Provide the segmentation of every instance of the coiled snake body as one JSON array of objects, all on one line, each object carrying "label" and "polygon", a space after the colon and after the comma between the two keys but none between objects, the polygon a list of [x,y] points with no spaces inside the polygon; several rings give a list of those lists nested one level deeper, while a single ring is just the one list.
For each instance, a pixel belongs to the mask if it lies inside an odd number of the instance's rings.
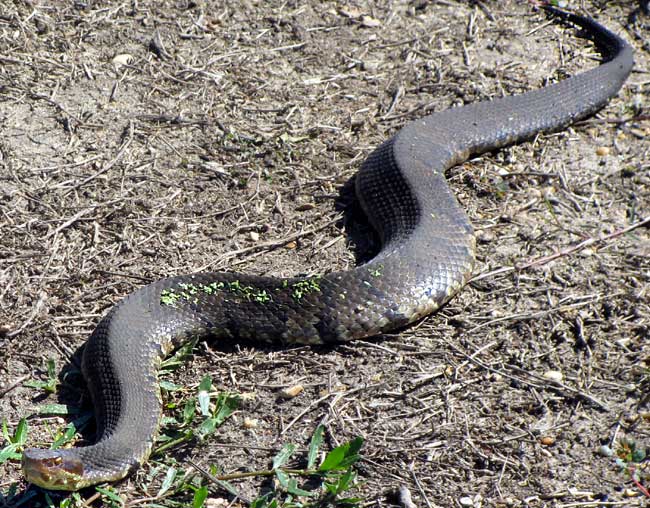
[{"label": "coiled snake body", "polygon": [[371,154],[360,169],[356,182],[358,199],[382,239],[382,249],[372,261],[348,271],[334,272],[318,277],[278,279],[229,273],[203,273],[167,278],[144,287],[119,302],[96,327],[85,348],[81,367],[97,412],[98,440],[93,446],[59,450],[27,449],[22,458],[26,480],[46,488],[74,490],[93,484],[121,479],[148,458],[159,426],[161,403],[156,371],[161,358],[192,335],[234,339],[239,338],[312,344],[342,341],[371,336],[406,325],[439,308],[463,286],[471,272],[475,251],[472,227],[445,180],[444,171],[472,155],[526,139],[541,131],[557,130],[600,109],[619,90],[633,66],[632,49],[626,42],[589,18],[548,9],[587,30],[610,59],[600,66],[540,90],[438,112],[408,124]]}]

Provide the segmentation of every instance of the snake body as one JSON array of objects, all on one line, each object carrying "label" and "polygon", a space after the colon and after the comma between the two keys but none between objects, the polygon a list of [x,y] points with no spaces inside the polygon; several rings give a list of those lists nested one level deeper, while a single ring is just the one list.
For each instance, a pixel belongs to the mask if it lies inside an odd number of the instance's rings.
[{"label": "snake body", "polygon": [[475,243],[472,227],[445,180],[444,171],[473,155],[523,140],[543,131],[558,130],[597,111],[621,88],[633,65],[633,51],[625,41],[592,19],[547,8],[589,32],[607,57],[605,64],[539,90],[442,111],[411,122],[375,150],[361,167],[356,180],[357,196],[382,242],[382,249],[371,261],[347,271],[337,271],[322,276],[281,279],[226,273],[200,273],[163,279],[141,288],[114,306],[98,325],[86,344],[81,368],[95,406],[99,440],[91,446],[58,450],[26,449],[22,458],[26,480],[49,489],[75,490],[93,484],[121,479],[149,457],[159,425],[161,401],[156,369],[163,357],[190,337],[209,336],[219,339],[247,339],[312,344],[344,341],[371,336],[406,325],[438,309],[466,283],[473,267]]}]

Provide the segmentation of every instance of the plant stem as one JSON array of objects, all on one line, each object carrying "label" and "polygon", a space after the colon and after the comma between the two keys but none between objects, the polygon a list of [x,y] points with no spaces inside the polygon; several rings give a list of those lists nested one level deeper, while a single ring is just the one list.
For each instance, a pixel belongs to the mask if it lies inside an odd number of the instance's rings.
[{"label": "plant stem", "polygon": [[[259,476],[271,476],[275,475],[275,470],[263,470],[244,472],[221,475],[216,477],[218,480],[225,481],[236,479]],[[280,468],[280,470],[288,474],[291,474],[303,476],[310,476],[320,473],[316,470],[311,469],[290,469]]]}]

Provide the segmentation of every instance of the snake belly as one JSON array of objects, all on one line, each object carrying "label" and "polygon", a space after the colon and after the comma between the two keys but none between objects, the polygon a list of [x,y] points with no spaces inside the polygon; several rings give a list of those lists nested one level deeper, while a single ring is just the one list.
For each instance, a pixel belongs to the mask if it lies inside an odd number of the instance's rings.
[{"label": "snake belly", "polygon": [[209,336],[218,339],[248,339],[289,343],[320,344],[368,337],[407,325],[438,309],[466,283],[473,267],[475,243],[472,227],[445,180],[444,171],[470,156],[524,140],[540,132],[558,130],[597,111],[618,92],[633,67],[633,51],[625,41],[590,18],[567,13],[546,6],[549,11],[587,30],[607,58],[600,66],[539,90],[439,112],[409,123],[375,150],[364,162],[356,178],[356,192],[364,210],[381,237],[382,249],[371,261],[347,271],[332,272],[321,276],[280,279],[229,273],[200,273],[163,279],[135,291],[112,308],[90,336],[83,354],[82,369],[95,407],[98,439],[92,446],[58,450],[26,449],[21,462],[26,480],[48,489],[75,490],[94,484],[121,479],[148,460],[159,425],[162,407],[156,369],[163,357],[190,337]]}]

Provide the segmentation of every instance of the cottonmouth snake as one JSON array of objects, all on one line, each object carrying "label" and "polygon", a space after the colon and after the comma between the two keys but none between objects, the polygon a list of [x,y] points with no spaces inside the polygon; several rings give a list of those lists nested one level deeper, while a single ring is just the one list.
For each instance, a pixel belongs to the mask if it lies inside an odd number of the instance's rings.
[{"label": "cottonmouth snake", "polygon": [[529,138],[541,131],[557,130],[600,109],[619,90],[633,66],[633,51],[625,41],[589,18],[547,9],[587,30],[606,56],[605,64],[540,90],[438,112],[408,124],[373,152],[363,164],[356,179],[357,196],[382,241],[381,251],[369,262],[348,271],[333,272],[317,277],[282,279],[227,273],[200,273],[163,279],[141,288],[114,306],[93,332],[86,345],[81,366],[96,410],[98,440],[93,446],[56,450],[26,449],[22,457],[26,480],[49,489],[75,490],[93,484],[121,479],[149,457],[159,425],[161,402],[156,370],[162,358],[190,336],[210,336],[219,339],[250,339],[311,344],[345,341],[379,334],[410,323],[438,309],[466,283],[472,268],[475,248],[472,227],[445,180],[445,170],[473,155]]}]

